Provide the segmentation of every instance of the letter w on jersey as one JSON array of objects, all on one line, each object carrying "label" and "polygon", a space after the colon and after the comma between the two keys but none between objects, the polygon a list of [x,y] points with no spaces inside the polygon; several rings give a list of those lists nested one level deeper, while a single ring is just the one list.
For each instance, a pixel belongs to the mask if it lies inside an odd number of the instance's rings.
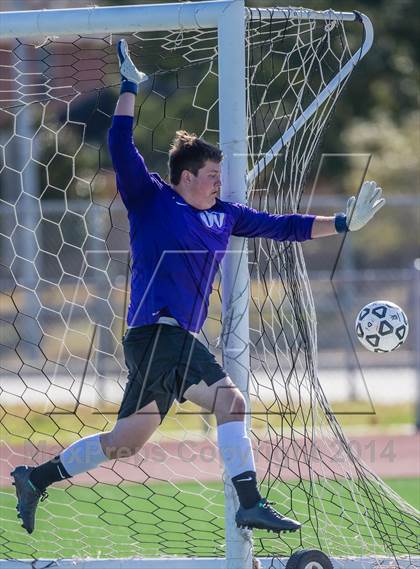
[{"label": "letter w on jersey", "polygon": [[203,223],[209,228],[216,227],[220,229],[224,223],[225,213],[221,212],[201,212],[200,217]]}]

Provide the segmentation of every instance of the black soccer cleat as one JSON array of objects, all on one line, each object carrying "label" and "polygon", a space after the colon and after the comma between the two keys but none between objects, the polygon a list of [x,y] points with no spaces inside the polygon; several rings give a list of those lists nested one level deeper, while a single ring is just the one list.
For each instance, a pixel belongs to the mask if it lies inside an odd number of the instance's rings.
[{"label": "black soccer cleat", "polygon": [[283,516],[274,510],[266,499],[261,499],[254,507],[247,509],[240,507],[236,515],[236,523],[239,528],[260,529],[276,532],[295,531],[301,528],[301,524],[294,520]]},{"label": "black soccer cleat", "polygon": [[33,532],[35,523],[35,514],[39,500],[43,501],[49,496],[45,490],[42,492],[35,487],[29,478],[31,473],[35,467],[19,466],[10,474],[14,479],[13,485],[15,485],[18,503],[16,507],[18,512],[17,517],[22,520],[22,526],[30,534]]}]

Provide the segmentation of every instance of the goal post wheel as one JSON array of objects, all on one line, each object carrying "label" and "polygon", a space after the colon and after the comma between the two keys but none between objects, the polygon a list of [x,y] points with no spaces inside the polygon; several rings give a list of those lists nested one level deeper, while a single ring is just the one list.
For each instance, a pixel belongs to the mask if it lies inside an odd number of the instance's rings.
[{"label": "goal post wheel", "polygon": [[321,551],[313,549],[309,550],[300,550],[292,554],[287,563],[285,569],[333,569],[333,565],[329,557]]}]

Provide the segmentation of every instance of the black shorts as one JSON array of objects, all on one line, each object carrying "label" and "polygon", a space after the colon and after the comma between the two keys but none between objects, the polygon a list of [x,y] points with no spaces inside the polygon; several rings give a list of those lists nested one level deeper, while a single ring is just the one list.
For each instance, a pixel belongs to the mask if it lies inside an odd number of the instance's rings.
[{"label": "black shorts", "polygon": [[190,333],[181,327],[164,324],[152,324],[134,328],[128,330],[123,339],[123,344],[125,360],[128,371],[128,379],[120,409],[118,415],[118,419],[127,417],[139,410],[152,401],[156,401],[162,421],[176,398],[180,403],[185,402],[183,395],[190,386],[199,383],[202,379],[209,386],[225,377],[226,373],[206,347]]}]

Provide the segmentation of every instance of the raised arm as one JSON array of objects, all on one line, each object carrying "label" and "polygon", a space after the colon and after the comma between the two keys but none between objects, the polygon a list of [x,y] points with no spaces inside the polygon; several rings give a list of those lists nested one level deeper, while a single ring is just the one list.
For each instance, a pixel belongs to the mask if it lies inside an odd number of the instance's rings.
[{"label": "raised arm", "polygon": [[153,191],[153,182],[142,157],[134,143],[132,132],[135,102],[139,84],[147,79],[147,76],[137,70],[130,58],[125,40],[119,40],[118,45],[118,55],[120,63],[121,79],[121,89],[108,137],[108,142],[113,165],[116,175],[118,189],[126,206],[130,205],[135,200],[137,204],[148,194]]}]

